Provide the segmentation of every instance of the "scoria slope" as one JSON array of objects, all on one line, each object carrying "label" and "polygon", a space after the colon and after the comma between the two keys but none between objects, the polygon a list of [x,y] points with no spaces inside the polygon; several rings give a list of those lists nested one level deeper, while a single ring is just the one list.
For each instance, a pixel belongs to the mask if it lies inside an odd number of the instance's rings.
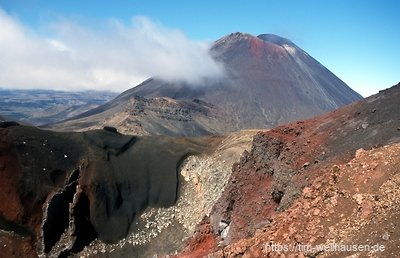
[{"label": "scoria slope", "polygon": [[[230,180],[209,216],[199,225],[196,233],[187,243],[187,247],[178,257],[258,257],[280,257],[288,255],[299,255],[299,257],[341,257],[353,254],[371,257],[394,257],[400,250],[399,242],[400,200],[399,186],[400,162],[399,150],[400,138],[400,84],[368,98],[330,113],[311,119],[277,127],[268,131],[258,133],[254,138],[251,151],[243,154],[238,164],[234,165]],[[385,245],[385,252],[353,252],[343,253],[312,249],[287,252],[270,249],[273,243],[292,247],[296,245],[311,246],[333,243],[340,244]]]}]

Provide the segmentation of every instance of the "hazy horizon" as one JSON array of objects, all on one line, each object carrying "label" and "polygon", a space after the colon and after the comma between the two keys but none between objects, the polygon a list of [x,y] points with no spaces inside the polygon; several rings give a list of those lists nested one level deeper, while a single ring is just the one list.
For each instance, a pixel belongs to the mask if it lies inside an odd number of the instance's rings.
[{"label": "hazy horizon", "polygon": [[306,0],[281,3],[274,1],[239,1],[227,5],[223,2],[206,1],[195,3],[180,1],[172,3],[150,1],[142,2],[126,2],[115,4],[104,1],[80,1],[59,2],[39,0],[33,1],[0,1],[0,53],[2,57],[0,64],[0,88],[17,89],[45,89],[71,91],[82,90],[105,90],[119,92],[129,89],[154,76],[170,81],[198,82],[204,79],[223,76],[223,67],[212,59],[207,50],[212,42],[227,34],[239,31],[252,34],[272,33],[289,39],[307,52],[357,92],[366,97],[399,82],[397,64],[400,54],[398,47],[400,40],[396,11],[400,4],[395,1],[363,1],[359,0],[318,2]]}]

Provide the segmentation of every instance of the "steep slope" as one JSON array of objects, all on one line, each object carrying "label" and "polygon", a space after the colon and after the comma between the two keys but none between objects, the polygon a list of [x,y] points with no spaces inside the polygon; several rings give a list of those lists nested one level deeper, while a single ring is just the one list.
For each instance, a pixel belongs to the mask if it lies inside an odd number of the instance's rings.
[{"label": "steep slope", "polygon": [[[308,245],[335,243],[358,244],[386,244],[386,252],[379,253],[379,257],[393,257],[400,249],[398,245],[398,235],[400,215],[399,169],[400,159],[398,152],[400,140],[400,119],[398,111],[400,107],[400,84],[368,98],[330,113],[308,120],[280,126],[271,130],[259,133],[254,137],[252,150],[243,154],[239,163],[233,167],[232,175],[220,198],[214,206],[210,216],[205,218],[194,237],[188,243],[188,247],[177,257],[203,257],[209,254],[213,257],[276,257],[293,254],[315,257],[324,257],[330,252],[303,249],[295,252],[277,252],[266,247],[269,243],[284,244],[292,247],[297,244]],[[337,253],[339,258],[344,254]]]},{"label": "steep slope", "polygon": [[[290,41],[280,37],[266,34],[255,37],[248,34],[234,33],[222,38],[214,43],[210,51],[214,58],[224,66],[226,73],[222,79],[211,79],[197,85],[180,82],[171,83],[152,78],[123,93],[108,103],[71,119],[49,126],[56,129],[85,130],[89,128],[100,128],[106,125],[117,127],[121,132],[137,134],[199,135],[206,134],[218,134],[252,128],[270,128],[279,124],[309,117],[332,110],[362,98],[338,78],[314,59]],[[137,106],[145,111],[137,112]],[[180,112],[184,112],[184,118]]]},{"label": "steep slope", "polygon": [[177,169],[186,156],[211,149],[222,140],[216,137],[191,139],[164,137],[137,137],[121,135],[111,128],[83,133],[58,133],[20,125],[13,123],[3,122],[0,126],[0,196],[4,201],[0,203],[0,225],[1,255],[8,254],[12,257],[24,257],[44,254],[52,256],[65,255],[79,251],[96,238],[106,242],[115,242],[125,237],[136,217],[148,207],[168,207],[174,205],[177,199],[181,180]]},{"label": "steep slope", "polygon": [[220,107],[238,121],[235,129],[252,128],[269,128],[286,122],[309,117],[329,111],[350,103],[362,97],[352,90],[343,82],[304,51],[288,40],[274,35],[266,34],[255,37],[248,34],[234,33],[220,39],[213,44],[211,52],[215,59],[221,62],[226,70],[226,77],[220,80],[210,80],[201,85],[190,85],[183,83],[168,83],[155,79],[148,80],[136,87],[122,94],[123,97],[135,95],[146,97],[165,96],[177,99],[200,99]]},{"label": "steep slope", "polygon": [[[36,257],[40,255],[52,257],[64,257],[81,251],[85,248],[94,252],[112,252],[117,246],[119,254],[132,254],[136,257],[148,257],[148,253],[160,252],[167,253],[176,248],[182,248],[181,238],[189,237],[195,226],[211,209],[215,199],[219,197],[219,189],[208,187],[218,183],[220,189],[229,177],[232,164],[249,145],[255,132],[251,131],[239,133],[226,137],[202,137],[190,138],[158,136],[127,136],[119,134],[114,128],[79,133],[57,132],[42,130],[32,127],[19,125],[14,122],[1,122],[0,127],[0,196],[4,201],[0,203],[0,256],[11,257]],[[173,243],[163,240],[166,236]],[[205,200],[204,191],[209,196]],[[211,173],[218,170],[218,174]]]},{"label": "steep slope", "polygon": [[251,146],[251,141],[256,131],[241,131],[221,138],[222,141],[211,151],[205,152],[199,155],[191,155],[184,161],[179,169],[180,173],[180,187],[179,196],[175,205],[169,208],[155,208],[147,209],[137,220],[126,238],[111,244],[96,240],[88,247],[83,250],[79,255],[86,256],[94,254],[98,257],[150,257],[161,256],[182,249],[185,243],[183,240],[191,236],[194,232],[196,225],[201,222],[203,217],[209,214],[215,201],[220,197],[221,191],[227,183],[231,172],[233,163],[237,161],[244,150],[249,150]]},{"label": "steep slope", "polygon": [[[353,159],[324,170],[322,175],[312,180],[308,186],[304,188],[297,200],[285,211],[271,216],[265,226],[260,229],[250,238],[240,240],[222,249],[216,257],[282,257],[278,255],[301,257],[397,257],[400,249],[399,241],[400,201],[400,144],[396,143],[366,151],[362,149],[358,150]],[[282,249],[287,248],[288,252]]]}]

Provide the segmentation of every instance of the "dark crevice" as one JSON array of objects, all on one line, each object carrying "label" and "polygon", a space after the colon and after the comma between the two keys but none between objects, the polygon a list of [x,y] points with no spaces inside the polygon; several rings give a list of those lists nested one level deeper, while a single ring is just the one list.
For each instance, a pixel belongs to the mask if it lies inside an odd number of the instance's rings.
[{"label": "dark crevice", "polygon": [[71,251],[75,253],[81,251],[86,245],[90,244],[93,240],[97,238],[98,235],[90,221],[89,199],[86,195],[82,193],[74,209],[75,230],[74,234],[77,238],[75,243],[71,250]]},{"label": "dark crevice", "polygon": [[74,170],[71,174],[67,182],[67,185],[73,182],[77,181],[80,175],[80,169],[78,168]]},{"label": "dark crevice", "polygon": [[42,228],[43,232],[43,236],[44,252],[47,253],[51,251],[53,247],[60,239],[63,232],[68,228],[69,224],[69,205],[73,200],[74,195],[76,191],[77,182],[73,182],[65,187],[62,191],[54,195],[53,198],[49,201],[44,218],[45,217]]},{"label": "dark crevice", "polygon": [[72,235],[75,239],[74,243],[71,248],[62,252],[58,257],[67,257],[75,253],[78,253],[84,249],[84,247],[88,245],[94,240],[98,237],[98,235],[90,221],[89,200],[87,196],[82,192],[79,195],[78,200],[75,205],[73,209],[72,219],[75,225],[73,230]]},{"label": "dark crevice", "polygon": [[81,171],[81,168],[76,168],[71,174],[64,189],[57,193],[49,200],[44,216],[42,228],[43,244],[44,252],[50,256],[67,257],[75,253],[82,251],[84,247],[91,243],[98,235],[90,221],[90,203],[87,196],[80,187],[78,183]]}]

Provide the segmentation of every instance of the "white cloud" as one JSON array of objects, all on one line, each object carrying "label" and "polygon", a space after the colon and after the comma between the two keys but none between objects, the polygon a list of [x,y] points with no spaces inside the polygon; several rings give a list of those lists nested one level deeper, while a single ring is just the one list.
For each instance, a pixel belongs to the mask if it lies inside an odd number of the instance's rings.
[{"label": "white cloud", "polygon": [[154,76],[170,81],[185,81],[193,83],[200,83],[203,79],[223,76],[223,67],[208,55],[208,44],[189,40],[182,31],[167,28],[153,22],[145,17],[134,17],[132,23],[128,26],[117,20],[111,20],[106,27],[99,31],[66,21],[51,25],[51,38],[43,36],[29,29],[20,22],[0,9],[0,87],[15,88],[39,88],[73,90],[92,89],[122,91],[138,84],[149,77]]}]

